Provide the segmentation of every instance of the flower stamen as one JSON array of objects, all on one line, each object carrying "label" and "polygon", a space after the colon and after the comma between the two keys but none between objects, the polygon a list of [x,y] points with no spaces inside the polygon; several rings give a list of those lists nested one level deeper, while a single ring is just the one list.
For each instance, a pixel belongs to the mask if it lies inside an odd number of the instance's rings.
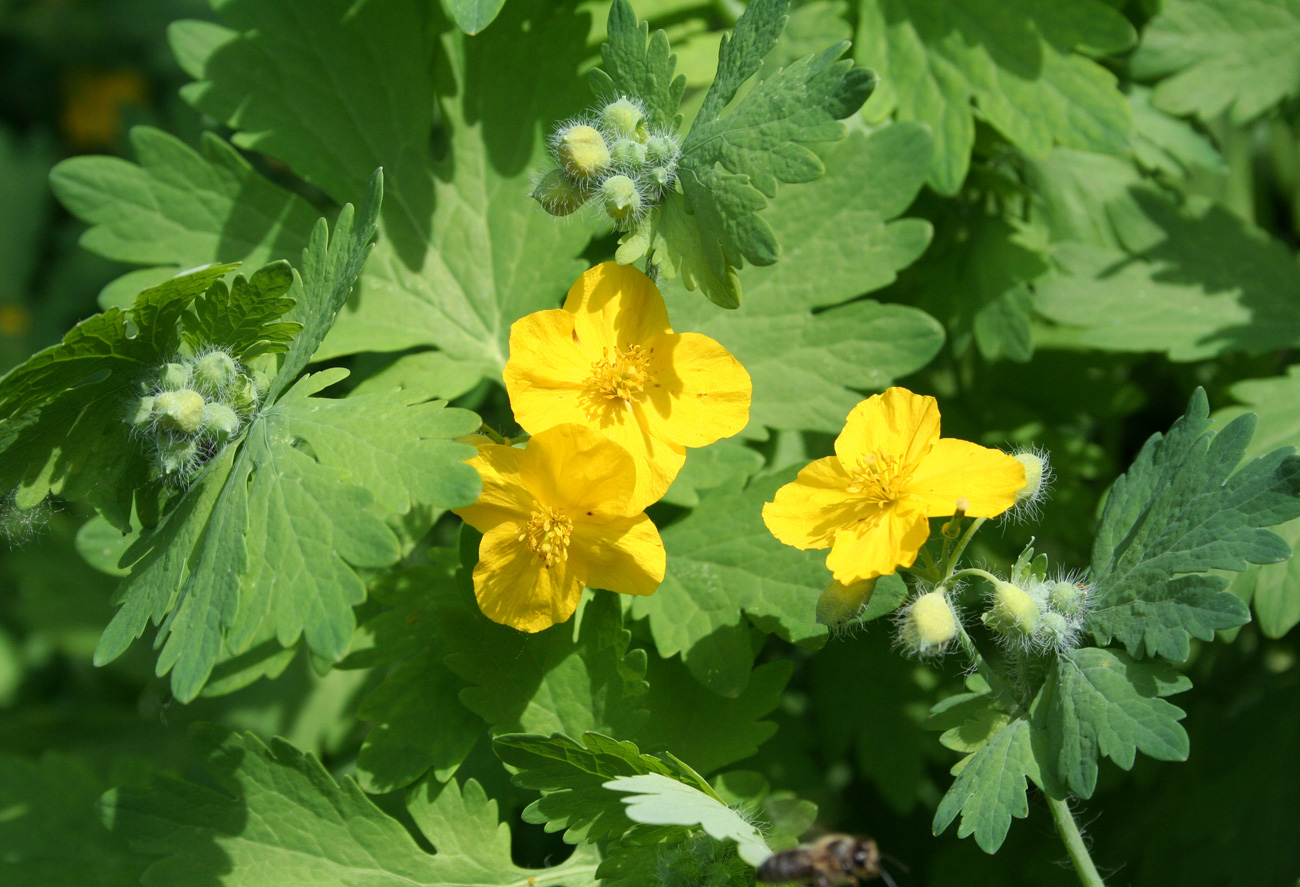
[{"label": "flower stamen", "polygon": [[584,400],[588,406],[588,419],[594,419],[606,409],[618,403],[630,406],[634,399],[638,399],[653,380],[649,371],[649,353],[638,345],[630,345],[621,351],[605,348],[601,358],[592,363],[592,372],[587,382]]},{"label": "flower stamen", "polygon": [[533,511],[529,520],[517,537],[519,542],[524,542],[531,551],[544,562],[545,567],[549,568],[565,561],[573,526],[572,522],[564,513],[563,509],[542,505],[538,505]]},{"label": "flower stamen", "polygon": [[855,469],[850,472],[852,480],[846,491],[853,494],[864,494],[867,498],[877,501],[892,502],[900,499],[911,474],[906,471],[901,457],[874,451],[858,458]]}]

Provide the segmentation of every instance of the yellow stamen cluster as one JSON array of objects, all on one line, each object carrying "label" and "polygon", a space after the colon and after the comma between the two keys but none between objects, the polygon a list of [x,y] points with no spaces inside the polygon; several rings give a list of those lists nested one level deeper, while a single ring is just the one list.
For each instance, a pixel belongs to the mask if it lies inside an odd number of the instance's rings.
[{"label": "yellow stamen cluster", "polygon": [[588,385],[595,393],[611,400],[619,400],[629,404],[636,397],[642,393],[645,387],[651,380],[648,367],[649,354],[640,345],[629,345],[621,352],[604,349],[602,358],[592,362],[592,371]]},{"label": "yellow stamen cluster", "polygon": [[851,472],[852,480],[846,491],[852,494],[865,494],[868,498],[879,501],[891,502],[900,499],[902,492],[908,481],[909,475],[901,457],[877,452],[866,454],[858,459],[856,469]]},{"label": "yellow stamen cluster", "polygon": [[518,541],[526,543],[527,547],[549,568],[566,560],[573,523],[564,513],[563,509],[539,504],[533,511],[529,520],[518,536]]}]

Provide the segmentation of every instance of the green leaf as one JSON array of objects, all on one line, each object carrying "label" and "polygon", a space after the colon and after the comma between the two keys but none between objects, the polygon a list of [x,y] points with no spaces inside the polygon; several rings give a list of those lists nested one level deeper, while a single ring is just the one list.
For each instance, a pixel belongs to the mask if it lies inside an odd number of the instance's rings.
[{"label": "green leaf", "polygon": [[[1003,843],[1013,818],[1024,818],[1028,815],[1027,778],[1041,784],[1042,778],[1032,747],[1029,722],[1022,718],[1012,718],[991,708],[984,708],[970,725],[974,727],[974,751],[952,768],[956,779],[939,804],[933,822],[933,831],[937,835],[944,831],[960,813],[959,838],[974,835],[977,845],[987,853],[994,853]],[[945,744],[956,742],[951,736]]]},{"label": "green leaf", "polygon": [[[923,183],[930,146],[929,134],[917,124],[887,126],[867,136],[857,132],[822,151],[828,174],[817,182],[779,192],[770,212],[783,244],[785,261],[773,267],[742,272],[747,295],[742,309],[724,313],[672,286],[666,290],[674,327],[695,330],[717,339],[743,363],[753,379],[755,393],[747,436],[764,437],[763,426],[837,433],[863,390],[884,389],[896,378],[925,366],[942,347],[943,330],[934,319],[912,307],[856,299],[894,281],[896,271],[916,261],[930,241],[931,226],[921,219],[897,218],[912,202]],[[837,245],[845,241],[856,244],[848,254]],[[808,271],[817,268],[816,280],[810,285]]]},{"label": "green leaf", "polygon": [[594,859],[582,852],[550,870],[524,870],[511,863],[509,829],[498,822],[496,806],[476,783],[420,786],[407,800],[407,812],[437,853],[428,855],[399,821],[377,808],[349,778],[337,783],[315,758],[277,739],[268,746],[250,734],[234,734],[212,725],[199,725],[192,734],[216,789],[173,778],[160,778],[146,788],[116,789],[104,797],[104,817],[143,851],[159,858],[146,872],[146,882],[163,887],[213,883],[254,886],[266,884],[271,871],[279,884],[365,883],[375,885],[492,885],[522,887],[532,878],[542,884],[593,885]]},{"label": "green leaf", "polygon": [[1278,449],[1237,469],[1255,428],[1253,416],[1239,417],[1216,434],[1211,432],[1205,391],[1197,389],[1184,416],[1174,423],[1167,436],[1153,435],[1142,448],[1129,471],[1112,485],[1093,548],[1090,597],[1085,625],[1102,645],[1118,638],[1133,656],[1160,656],[1180,662],[1189,656],[1189,637],[1211,640],[1214,631],[1239,626],[1250,619],[1245,603],[1225,589],[1227,580],[1206,570],[1243,571],[1248,565],[1280,562],[1290,557],[1290,547],[1268,527],[1300,516],[1300,458]]},{"label": "green leaf", "polygon": [[1138,750],[1158,760],[1185,761],[1189,751],[1188,735],[1178,723],[1186,713],[1160,698],[1189,690],[1192,682],[1164,662],[1139,662],[1122,653],[1096,648],[1079,648],[1059,658],[1049,676],[1046,725],[1055,760],[1055,770],[1077,796],[1090,798],[1096,786],[1098,757],[1104,755],[1126,770],[1132,768]]},{"label": "green leaf", "polygon": [[839,121],[856,113],[874,86],[874,74],[840,58],[848,48],[845,42],[799,60],[759,83],[733,104],[740,87],[755,75],[785,26],[788,0],[757,0],[746,9],[729,38],[724,36],[719,51],[718,72],[683,144],[678,174],[685,205],[673,208],[670,226],[660,225],[650,246],[669,255],[670,268],[679,264],[676,256],[690,256],[682,278],[687,285],[701,285],[707,297],[725,307],[736,307],[740,291],[731,278],[746,260],[757,265],[772,265],[780,251],[774,230],[759,214],[777,193],[777,183],[806,183],[821,177],[825,170],[821,160],[805,143],[840,140],[847,130]]},{"label": "green leaf", "polygon": [[617,741],[596,733],[587,733],[581,743],[562,735],[507,734],[494,738],[493,748],[502,761],[518,770],[513,779],[516,785],[543,792],[542,796],[527,807],[523,814],[524,821],[544,825],[548,832],[564,831],[563,839],[569,843],[592,842],[620,837],[633,825],[618,798],[603,787],[606,782],[617,777],[652,773],[670,775],[673,768],[657,758],[642,754],[634,743]]},{"label": "green leaf", "polygon": [[1226,175],[1227,166],[1214,143],[1186,121],[1166,114],[1153,104],[1151,90],[1138,86],[1130,86],[1127,95],[1134,117],[1134,153],[1141,167],[1167,176],[1174,180],[1183,180],[1197,169]]},{"label": "green leaf", "polygon": [[761,508],[783,482],[793,479],[793,469],[776,476],[756,479],[743,491],[738,484],[709,491],[694,511],[662,532],[669,566],[662,586],[651,596],[633,598],[632,613],[639,618],[648,618],[658,654],[665,658],[680,655],[696,679],[723,696],[736,697],[744,691],[750,679],[754,653],[751,644],[751,626],[793,643],[816,646],[824,640],[827,630],[815,620],[815,601],[830,579],[822,552],[797,550],[776,541],[762,521]]},{"label": "green leaf", "polygon": [[114,157],[77,157],[61,162],[51,174],[51,188],[69,211],[90,224],[80,243],[92,252],[122,262],[162,267],[161,273],[213,262],[241,261],[256,267],[276,260],[297,258],[303,252],[319,213],[305,201],[264,179],[228,144],[210,133],[203,136],[198,153],[168,133],[147,127],[132,128],[129,138],[139,165]]},{"label": "green leaf", "polygon": [[86,499],[122,531],[129,527],[134,493],[149,481],[149,459],[133,444],[125,418],[129,399],[138,393],[136,387],[151,369],[171,358],[179,343],[178,319],[195,298],[235,266],[225,265],[198,269],[168,280],[140,294],[131,310],[112,309],[83,321],[66,334],[61,343],[42,350],[0,379],[0,489],[16,490],[16,506],[29,509],[52,493],[71,500]]},{"label": "green leaf", "polygon": [[721,441],[702,449],[690,451],[686,463],[662,498],[664,502],[689,508],[695,507],[700,502],[700,493],[720,486],[740,484],[759,471],[763,464],[763,457],[754,449],[725,441]]},{"label": "green leaf", "polygon": [[238,275],[229,288],[219,280],[193,303],[194,314],[182,317],[183,338],[196,354],[213,347],[227,350],[236,360],[246,363],[264,354],[279,354],[289,350],[291,340],[302,330],[302,324],[294,322],[278,322],[296,303],[285,295],[293,284],[293,272],[287,262],[281,261],[260,269],[247,280]]},{"label": "green leaf", "polygon": [[899,120],[918,120],[931,125],[936,146],[928,181],[940,194],[954,195],[965,181],[975,140],[975,112],[1022,152],[1041,158],[1056,144],[1118,155],[1128,151],[1132,116],[1112,74],[1088,56],[1122,52],[1134,42],[1133,28],[1115,8],[1097,0],[1062,4],[1046,0],[1015,0],[992,7],[969,0],[861,0],[855,56],[880,71],[882,87],[866,111],[876,120],[892,113]]},{"label": "green leaf", "polygon": [[647,22],[639,22],[629,0],[615,0],[610,8],[607,26],[607,39],[600,49],[604,68],[594,68],[588,75],[592,90],[600,100],[608,102],[624,96],[636,96],[644,105],[648,121],[652,127],[676,132],[682,121],[678,111],[687,80],[683,75],[673,76],[677,57],[671,54],[665,31],[657,30],[651,36]]},{"label": "green leaf", "polygon": [[[360,198],[372,169],[382,165],[392,198],[384,205],[380,242],[368,264],[354,300],[316,356],[318,360],[356,352],[438,347],[457,364],[494,379],[505,361],[510,323],[531,311],[554,306],[584,267],[577,257],[590,236],[583,226],[557,225],[526,198],[529,181],[544,153],[542,126],[565,116],[582,103],[583,86],[577,72],[586,51],[587,21],[568,7],[541,0],[511,0],[486,32],[472,38],[442,19],[427,0],[396,0],[374,7],[345,0],[268,0],[253,11],[237,1],[221,0],[213,5],[229,27],[184,21],[172,27],[172,40],[187,70],[200,81],[185,87],[184,96],[200,110],[236,129],[235,145],[271,154],[339,203]],[[518,52],[520,45],[546,48],[537,52]]]},{"label": "green leaf", "polygon": [[1189,361],[1238,352],[1258,355],[1300,343],[1300,284],[1291,250],[1218,205],[1194,198],[1181,207],[1148,189],[1133,189],[1120,204],[1107,206],[1102,212],[1123,214],[1118,236],[1123,249],[1068,241],[1055,246],[1054,257],[1063,273],[1045,278],[1037,287],[1036,310],[1050,320],[1070,327],[1079,346],[1116,351],[1165,351],[1172,360]]},{"label": "green leaf", "polygon": [[776,723],[760,719],[778,707],[793,669],[788,661],[767,662],[754,669],[742,693],[733,698],[719,696],[696,680],[680,660],[650,657],[647,675],[650,689],[642,701],[648,713],[645,724],[635,732],[639,746],[653,752],[669,752],[702,775],[707,775],[753,755],[777,730]]},{"label": "green leaf", "polygon": [[759,865],[773,853],[756,827],[741,814],[722,803],[718,798],[663,774],[648,773],[639,775],[617,777],[605,783],[604,787],[612,791],[629,793],[622,801],[627,807],[627,815],[632,821],[653,825],[675,825],[692,828],[701,828],[715,839],[736,842],[739,856],[754,867]]},{"label": "green leaf", "polygon": [[99,821],[95,806],[105,787],[78,759],[49,753],[38,762],[0,754],[0,832],[0,846],[6,849],[0,860],[0,884],[39,884],[43,887],[135,887],[150,860],[131,848],[124,836],[112,832]]},{"label": "green leaf", "polygon": [[1227,112],[1233,125],[1243,125],[1300,92],[1296,71],[1300,63],[1300,7],[1292,0],[1167,0],[1144,29],[1142,43],[1133,59],[1133,74],[1140,79],[1160,79],[1153,92],[1156,105],[1176,115],[1195,114],[1208,122]]},{"label": "green leaf", "polygon": [[[1226,408],[1215,412],[1212,417],[1218,427],[1249,411],[1258,413],[1257,431],[1246,451],[1248,457],[1257,456],[1280,446],[1300,447],[1300,367],[1291,366],[1286,377],[1250,380],[1238,383],[1230,389],[1232,396],[1248,405]],[[1261,631],[1268,637],[1281,637],[1300,621],[1300,559],[1292,558],[1276,564],[1250,567],[1233,581],[1232,591],[1250,602]],[[1300,518],[1281,525],[1275,530],[1294,551],[1300,544]]]},{"label": "green leaf", "polygon": [[496,18],[506,0],[443,0],[444,8],[462,30],[469,35],[477,34],[489,25]]}]

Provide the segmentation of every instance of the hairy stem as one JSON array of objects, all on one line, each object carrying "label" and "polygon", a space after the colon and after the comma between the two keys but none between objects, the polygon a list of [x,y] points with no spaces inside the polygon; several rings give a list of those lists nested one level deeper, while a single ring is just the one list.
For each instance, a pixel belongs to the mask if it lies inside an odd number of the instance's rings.
[{"label": "hairy stem", "polygon": [[1066,848],[1069,857],[1084,887],[1103,887],[1104,882],[1092,860],[1086,845],[1066,801],[1053,798],[1045,795],[1059,835]]},{"label": "hairy stem", "polygon": [[947,574],[950,578],[955,571],[961,557],[976,531],[986,522],[986,518],[976,518],[957,544],[946,564]]}]

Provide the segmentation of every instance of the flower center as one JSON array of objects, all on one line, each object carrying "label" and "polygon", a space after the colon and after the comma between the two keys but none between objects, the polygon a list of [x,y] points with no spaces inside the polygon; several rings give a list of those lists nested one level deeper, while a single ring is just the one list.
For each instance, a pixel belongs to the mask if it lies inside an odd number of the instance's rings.
[{"label": "flower center", "polygon": [[629,345],[621,352],[605,348],[601,358],[593,362],[589,386],[597,396],[629,403],[643,391],[650,378],[648,368],[649,356],[639,345]]},{"label": "flower center", "polygon": [[863,494],[872,500],[892,502],[902,498],[903,491],[910,476],[900,457],[875,452],[859,457],[856,467],[849,472],[852,479],[847,489],[848,493]]},{"label": "flower center", "polygon": [[562,509],[539,505],[534,509],[528,522],[521,531],[517,540],[525,543],[528,547],[548,568],[565,561],[573,525]]}]

